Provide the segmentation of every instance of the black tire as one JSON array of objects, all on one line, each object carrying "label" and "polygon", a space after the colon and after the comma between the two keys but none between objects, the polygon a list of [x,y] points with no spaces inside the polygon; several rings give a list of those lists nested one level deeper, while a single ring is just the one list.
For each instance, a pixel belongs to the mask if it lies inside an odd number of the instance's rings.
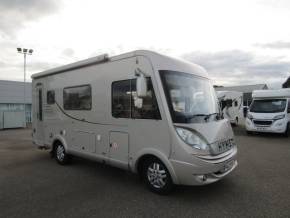
[{"label": "black tire", "polygon": [[68,163],[70,159],[70,156],[66,153],[65,148],[60,142],[57,142],[54,147],[54,156],[56,160],[59,164],[64,165]]},{"label": "black tire", "polygon": [[174,187],[171,176],[167,168],[166,167],[159,159],[155,158],[146,159],[143,165],[142,176],[142,177],[148,188],[153,192],[162,195],[166,195],[170,193]]}]

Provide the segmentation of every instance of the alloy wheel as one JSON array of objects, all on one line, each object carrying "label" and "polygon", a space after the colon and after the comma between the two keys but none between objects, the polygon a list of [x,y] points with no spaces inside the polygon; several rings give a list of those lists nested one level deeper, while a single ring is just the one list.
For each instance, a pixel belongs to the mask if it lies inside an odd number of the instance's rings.
[{"label": "alloy wheel", "polygon": [[56,150],[56,154],[57,158],[60,162],[63,162],[65,157],[65,150],[63,146],[62,145],[58,145]]},{"label": "alloy wheel", "polygon": [[166,169],[161,164],[154,162],[150,164],[147,171],[147,176],[148,180],[153,187],[159,189],[163,188],[166,184],[167,182],[167,178]]}]

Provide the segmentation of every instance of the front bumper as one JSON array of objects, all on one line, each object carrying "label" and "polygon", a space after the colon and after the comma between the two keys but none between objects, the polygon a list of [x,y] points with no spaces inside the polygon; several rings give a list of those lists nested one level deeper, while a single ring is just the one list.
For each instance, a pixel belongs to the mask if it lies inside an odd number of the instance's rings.
[{"label": "front bumper", "polygon": [[235,147],[229,151],[215,157],[214,156],[203,158],[195,157],[198,159],[198,163],[195,164],[176,160],[170,160],[180,185],[204,185],[212,183],[217,181],[221,179],[232,172],[236,168],[238,164],[237,159],[237,148]]},{"label": "front bumper", "polygon": [[251,120],[247,118],[245,124],[246,130],[248,131],[257,132],[261,132],[278,133],[283,133],[285,132],[287,127],[287,123],[284,119],[278,120],[273,121],[271,125],[258,125],[254,124]]}]

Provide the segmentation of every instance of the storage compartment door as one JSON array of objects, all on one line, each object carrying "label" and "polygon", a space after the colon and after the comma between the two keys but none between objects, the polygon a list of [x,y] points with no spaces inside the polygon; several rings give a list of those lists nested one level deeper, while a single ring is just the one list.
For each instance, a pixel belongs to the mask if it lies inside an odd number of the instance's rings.
[{"label": "storage compartment door", "polygon": [[96,153],[95,134],[91,132],[82,131],[78,130],[73,132],[75,133],[74,134],[72,138],[72,147],[75,151],[76,150],[87,153]]},{"label": "storage compartment door", "polygon": [[111,131],[110,134],[110,149],[109,156],[111,164],[116,165],[119,167],[124,168],[128,167],[128,161],[129,147],[128,142],[129,144],[128,137],[129,139],[128,133],[124,132]]}]

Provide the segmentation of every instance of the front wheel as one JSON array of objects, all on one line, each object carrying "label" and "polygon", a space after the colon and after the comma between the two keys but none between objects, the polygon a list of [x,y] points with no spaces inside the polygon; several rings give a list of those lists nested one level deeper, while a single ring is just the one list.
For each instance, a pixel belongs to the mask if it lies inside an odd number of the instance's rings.
[{"label": "front wheel", "polygon": [[153,159],[149,159],[144,163],[143,168],[143,178],[146,184],[149,188],[152,191],[158,194],[164,194],[162,195],[168,194],[172,191],[173,187],[173,183],[169,172],[166,167],[160,160],[156,158],[151,158]]}]

